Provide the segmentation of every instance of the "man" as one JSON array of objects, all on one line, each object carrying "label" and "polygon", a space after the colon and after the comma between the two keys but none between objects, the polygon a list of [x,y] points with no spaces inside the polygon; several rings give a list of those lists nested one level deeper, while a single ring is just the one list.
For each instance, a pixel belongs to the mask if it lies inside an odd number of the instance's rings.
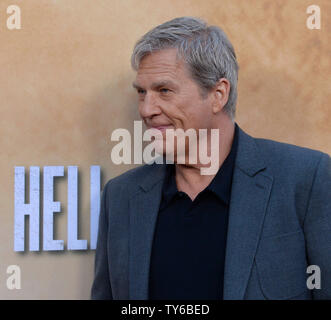
[{"label": "man", "polygon": [[[95,277],[92,289],[92,299],[331,299],[331,175],[330,156],[321,152],[269,140],[253,138],[240,129],[234,121],[237,92],[237,76],[238,68],[233,47],[221,29],[194,18],[184,17],[166,22],[147,33],[137,42],[132,57],[132,64],[137,73],[134,85],[139,97],[139,112],[147,127],[160,130],[164,140],[168,129],[219,130],[218,172],[208,175],[201,175],[202,163],[149,164],[129,171],[109,181],[103,190],[95,265]],[[316,272],[314,281],[308,281],[310,268]]]}]

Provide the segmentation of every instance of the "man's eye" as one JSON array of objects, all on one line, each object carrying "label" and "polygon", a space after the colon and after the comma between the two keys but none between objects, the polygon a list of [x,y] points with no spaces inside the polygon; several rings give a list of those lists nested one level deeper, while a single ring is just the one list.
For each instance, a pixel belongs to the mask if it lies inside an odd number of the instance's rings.
[{"label": "man's eye", "polygon": [[162,88],[161,87],[160,92],[165,93],[171,92],[170,91],[170,90],[166,88]]},{"label": "man's eye", "polygon": [[145,90],[141,89],[139,89],[137,90],[138,94],[144,94],[145,92]]}]

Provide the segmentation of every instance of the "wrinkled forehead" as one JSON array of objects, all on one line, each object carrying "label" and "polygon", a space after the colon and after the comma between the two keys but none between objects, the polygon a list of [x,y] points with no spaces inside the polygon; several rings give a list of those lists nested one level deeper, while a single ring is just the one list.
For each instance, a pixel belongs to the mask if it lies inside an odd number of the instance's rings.
[{"label": "wrinkled forehead", "polygon": [[171,49],[165,49],[149,53],[142,58],[139,65],[136,76],[136,81],[142,80],[153,77],[153,78],[158,77],[162,78],[177,79],[190,76],[186,63],[181,57],[178,53],[177,49]]}]

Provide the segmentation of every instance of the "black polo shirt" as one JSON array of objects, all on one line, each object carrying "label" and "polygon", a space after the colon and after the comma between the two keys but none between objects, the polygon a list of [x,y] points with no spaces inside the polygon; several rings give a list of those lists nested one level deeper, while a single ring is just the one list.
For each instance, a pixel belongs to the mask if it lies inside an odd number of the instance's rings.
[{"label": "black polo shirt", "polygon": [[175,179],[175,164],[168,164],[154,236],[150,267],[149,292],[149,299],[159,300],[168,299],[223,299],[223,286],[225,253],[228,222],[228,216],[233,172],[238,142],[238,127],[236,123],[233,143],[230,152],[210,184],[192,201],[186,193],[178,191]]}]

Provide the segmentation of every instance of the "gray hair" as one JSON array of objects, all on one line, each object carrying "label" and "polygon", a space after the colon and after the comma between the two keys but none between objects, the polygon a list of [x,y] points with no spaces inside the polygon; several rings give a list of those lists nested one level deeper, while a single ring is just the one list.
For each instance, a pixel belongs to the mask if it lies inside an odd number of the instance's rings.
[{"label": "gray hair", "polygon": [[206,22],[198,18],[188,17],[179,17],[164,23],[154,28],[145,34],[135,45],[131,59],[131,63],[134,70],[138,70],[141,59],[148,54],[164,49],[177,48],[177,53],[186,63],[193,78],[205,93],[216,85],[219,79],[226,78],[230,83],[230,90],[229,97],[224,109],[233,121],[235,115],[237,96],[238,66],[234,49],[231,43],[224,32],[218,26],[208,26]]}]

